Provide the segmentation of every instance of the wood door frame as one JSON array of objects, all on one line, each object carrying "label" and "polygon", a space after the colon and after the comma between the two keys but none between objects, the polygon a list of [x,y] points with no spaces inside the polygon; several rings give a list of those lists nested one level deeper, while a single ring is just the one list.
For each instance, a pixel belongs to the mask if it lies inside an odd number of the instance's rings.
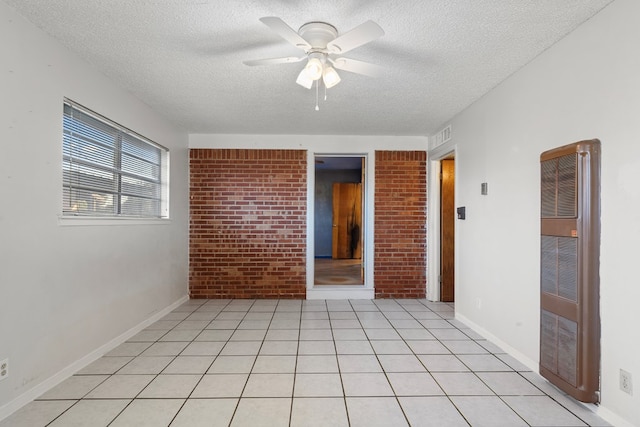
[{"label": "wood door frame", "polygon": [[[308,163],[307,174],[307,268],[307,299],[374,299],[375,295],[373,281],[373,264],[374,208],[375,172],[374,151],[366,152],[338,153],[314,152],[309,149],[307,159]],[[362,194],[363,201],[362,216],[362,228],[361,235],[363,240],[362,249],[362,264],[364,272],[363,285],[315,286],[314,281],[314,273],[315,259],[314,254],[315,212],[315,162],[315,157],[356,157],[364,159],[364,167],[362,171],[364,175]]]},{"label": "wood door frame", "polygon": [[[427,223],[428,236],[427,243],[427,252],[429,255],[427,262],[427,299],[431,301],[440,301],[440,278],[441,258],[440,254],[441,240],[441,213],[441,181],[440,177],[441,167],[441,160],[449,158],[456,160],[456,165],[455,176],[457,177],[460,169],[457,159],[457,146],[447,144],[428,151],[428,160],[428,211],[429,213]],[[455,273],[455,277],[459,277],[458,271],[459,267],[458,263],[459,239],[456,220],[454,267]],[[455,205],[458,206],[458,179],[456,179],[454,185],[454,193]]]}]

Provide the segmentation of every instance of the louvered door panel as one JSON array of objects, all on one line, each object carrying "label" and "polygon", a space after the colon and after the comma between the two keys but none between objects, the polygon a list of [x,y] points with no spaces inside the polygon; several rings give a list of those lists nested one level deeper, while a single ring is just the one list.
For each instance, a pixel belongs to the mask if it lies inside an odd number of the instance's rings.
[{"label": "louvered door panel", "polygon": [[600,330],[599,307],[599,195],[600,143],[596,140],[580,142],[545,152],[541,156],[541,282],[540,373],[554,384],[577,399],[586,402],[597,402],[599,386]]}]

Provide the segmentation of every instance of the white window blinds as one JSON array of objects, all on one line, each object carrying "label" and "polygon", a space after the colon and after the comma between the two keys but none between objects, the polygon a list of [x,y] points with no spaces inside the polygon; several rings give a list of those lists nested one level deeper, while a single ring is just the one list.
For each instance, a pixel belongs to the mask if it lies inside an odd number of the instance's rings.
[{"label": "white window blinds", "polygon": [[166,175],[168,159],[167,150],[98,115],[70,102],[65,102],[63,120],[63,216],[89,216],[161,218],[167,216],[167,184]]}]

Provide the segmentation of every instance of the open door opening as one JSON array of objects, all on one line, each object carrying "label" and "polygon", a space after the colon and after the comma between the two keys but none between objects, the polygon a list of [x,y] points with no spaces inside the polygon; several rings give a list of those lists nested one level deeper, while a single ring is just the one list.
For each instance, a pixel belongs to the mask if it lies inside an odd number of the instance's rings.
[{"label": "open door opening", "polygon": [[454,302],[455,298],[455,162],[454,158],[441,159],[440,192],[440,300],[444,302]]},{"label": "open door opening", "polygon": [[363,251],[363,226],[364,164],[365,158],[360,156],[350,157],[317,156],[315,160],[314,245],[314,285],[364,285]]}]

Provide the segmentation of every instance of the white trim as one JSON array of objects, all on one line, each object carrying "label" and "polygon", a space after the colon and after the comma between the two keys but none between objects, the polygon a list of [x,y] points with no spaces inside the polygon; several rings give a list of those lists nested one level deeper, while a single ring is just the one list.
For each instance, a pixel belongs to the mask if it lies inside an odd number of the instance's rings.
[{"label": "white trim", "polygon": [[[440,161],[452,154],[456,160],[456,170],[455,175],[458,176],[457,145],[445,144],[427,152],[428,175],[427,216],[427,255],[427,286],[426,295],[428,300],[433,301],[440,301],[440,216],[440,174],[441,166]],[[455,277],[458,277],[458,233],[455,229]],[[458,180],[456,179],[454,183],[454,196],[457,206],[458,190]],[[455,227],[457,230],[457,222]]]},{"label": "white trim", "polygon": [[340,300],[349,299],[374,299],[375,295],[373,287],[366,288],[360,285],[351,286],[341,285],[334,286],[326,285],[319,285],[307,290],[306,298],[309,300],[316,300],[320,299],[323,300],[342,299]]},{"label": "white trim", "polygon": [[440,288],[439,284],[440,278],[440,209],[440,160],[431,160],[429,157],[428,164],[428,175],[427,218],[427,255],[427,283],[426,296],[429,301],[440,301]]},{"label": "white trim", "polygon": [[595,412],[598,416],[602,418],[613,426],[622,427],[637,427],[636,425],[620,417],[619,415],[605,407],[601,406],[597,406],[592,404],[584,404],[587,408]]},{"label": "white trim", "polygon": [[[363,152],[332,153],[317,152],[307,149],[307,164],[311,166],[307,168],[307,254],[306,267],[307,274],[306,299],[373,299],[375,295],[374,291],[373,268],[374,244],[374,212],[375,168],[375,151]],[[356,157],[365,158],[365,167],[363,227],[363,238],[364,242],[362,263],[364,268],[364,284],[353,287],[341,285],[337,287],[324,285],[314,286],[315,277],[315,243],[314,239],[315,229],[315,166],[315,156]]]},{"label": "white trim", "polygon": [[315,228],[314,224],[315,220],[315,154],[312,150],[307,150],[307,221],[306,226],[307,242],[306,253],[307,257],[306,262],[306,277],[307,281],[306,286],[307,299],[309,299],[309,291],[313,289],[315,278],[315,236],[314,234]]},{"label": "white trim", "polygon": [[69,216],[58,216],[58,226],[98,226],[131,225],[171,225],[171,219],[161,218],[154,219],[150,218],[138,218],[124,217],[120,218],[116,217],[87,217],[79,216],[75,217]]},{"label": "white trim", "polygon": [[156,321],[160,319],[190,299],[185,295],[167,307],[157,312],[150,317],[83,357],[72,363],[55,374],[24,393],[20,395],[0,408],[0,421],[12,414],[24,406],[59,384],[81,369],[85,367],[147,327]]},{"label": "white trim", "polygon": [[373,153],[377,150],[388,150],[393,149],[402,151],[425,150],[429,139],[423,136],[345,135],[279,135],[269,134],[265,135],[253,134],[189,134],[189,149],[203,148],[258,149],[264,149],[321,150],[328,153],[338,154],[342,152],[365,152]]}]

